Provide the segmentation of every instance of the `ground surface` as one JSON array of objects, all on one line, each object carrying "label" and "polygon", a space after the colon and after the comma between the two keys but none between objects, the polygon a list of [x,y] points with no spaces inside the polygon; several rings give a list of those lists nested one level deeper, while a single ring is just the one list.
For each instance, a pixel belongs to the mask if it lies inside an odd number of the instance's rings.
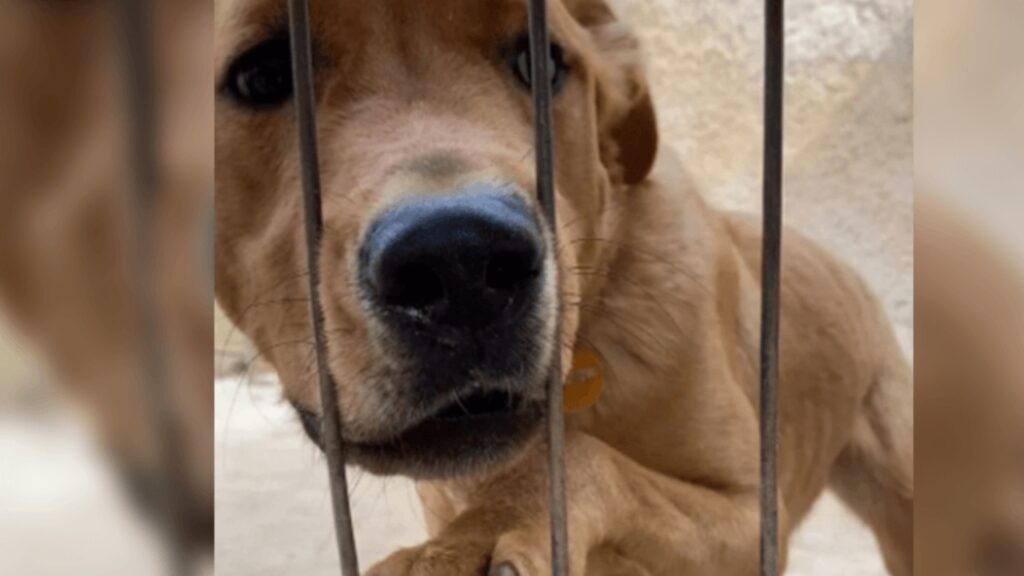
[{"label": "ground surface", "polygon": [[[271,380],[255,380],[244,386],[237,380],[224,379],[217,385],[217,536],[216,563],[218,576],[278,576],[285,573],[306,576],[337,576],[337,558],[334,546],[329,493],[323,459],[301,432],[291,408],[280,401],[276,383]],[[791,550],[791,566],[786,576],[884,576],[873,538],[832,496],[824,497],[797,536]],[[400,479],[383,480],[351,470],[352,500],[361,562],[367,567],[400,546],[414,545],[423,541],[422,514],[410,482]]]}]

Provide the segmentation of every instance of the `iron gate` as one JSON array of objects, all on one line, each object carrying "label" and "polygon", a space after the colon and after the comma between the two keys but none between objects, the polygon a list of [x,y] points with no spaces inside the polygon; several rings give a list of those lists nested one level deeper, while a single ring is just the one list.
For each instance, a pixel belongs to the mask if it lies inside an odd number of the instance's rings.
[{"label": "iron gate", "polygon": [[[760,459],[761,469],[760,512],[761,516],[760,575],[778,575],[777,430],[777,403],[779,308],[781,248],[784,32],[784,0],[765,0],[765,45],[762,296],[760,355]],[[323,229],[308,0],[289,0],[289,22],[295,101],[301,159],[310,300],[322,411],[322,436],[327,457],[337,541],[343,576],[359,576],[341,436],[337,395],[326,364],[325,339],[319,293],[318,250]],[[537,195],[552,234],[558,229],[555,225],[551,91],[548,72],[550,45],[546,0],[529,0],[529,29],[536,151]],[[564,460],[564,438],[563,393],[557,354],[547,387],[547,408],[552,566],[553,576],[565,576],[568,571]]]}]

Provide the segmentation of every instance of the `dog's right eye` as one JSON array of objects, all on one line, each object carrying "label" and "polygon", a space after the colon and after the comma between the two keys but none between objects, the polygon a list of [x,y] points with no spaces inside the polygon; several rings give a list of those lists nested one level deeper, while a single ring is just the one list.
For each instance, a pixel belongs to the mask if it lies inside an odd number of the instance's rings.
[{"label": "dog's right eye", "polygon": [[[510,65],[520,83],[527,88],[532,88],[532,68],[529,35],[522,35],[516,42],[510,54]],[[557,94],[565,84],[569,70],[562,47],[558,43],[552,42],[549,63],[550,80],[553,92]]]},{"label": "dog's right eye", "polygon": [[276,38],[262,43],[250,49],[237,58],[229,67],[224,80],[224,90],[237,102],[250,108],[269,108],[282,104],[290,98],[293,90],[289,43],[287,38]]}]

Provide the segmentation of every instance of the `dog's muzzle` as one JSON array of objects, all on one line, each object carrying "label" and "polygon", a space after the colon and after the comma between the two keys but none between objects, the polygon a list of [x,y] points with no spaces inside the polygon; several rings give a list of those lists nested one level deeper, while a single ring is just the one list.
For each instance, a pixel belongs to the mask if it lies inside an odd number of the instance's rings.
[{"label": "dog's muzzle", "polygon": [[468,340],[485,331],[499,329],[520,319],[536,300],[543,270],[544,242],[538,223],[522,200],[513,194],[477,189],[442,197],[416,200],[389,210],[372,225],[362,246],[360,262],[361,279],[366,295],[372,304],[387,320],[401,327],[412,323],[420,328],[419,335],[429,338],[431,332],[442,333],[450,340]]},{"label": "dog's muzzle", "polygon": [[401,203],[384,212],[369,226],[358,253],[360,297],[376,329],[376,347],[386,355],[394,370],[391,410],[403,415],[386,437],[353,442],[348,453],[357,461],[377,471],[399,471],[422,475],[448,475],[482,460],[493,460],[520,443],[540,421],[543,383],[548,371],[550,312],[545,289],[547,248],[544,233],[537,217],[515,191],[487,186],[477,186],[443,196],[421,197]]}]

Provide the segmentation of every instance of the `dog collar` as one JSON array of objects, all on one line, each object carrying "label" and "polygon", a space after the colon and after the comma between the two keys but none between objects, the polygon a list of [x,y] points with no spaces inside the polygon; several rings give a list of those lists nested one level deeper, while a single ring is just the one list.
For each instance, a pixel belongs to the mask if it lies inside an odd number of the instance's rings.
[{"label": "dog collar", "polygon": [[571,369],[566,379],[563,391],[563,412],[577,412],[593,406],[600,397],[604,384],[604,367],[600,359],[593,351],[583,348],[575,350]]}]

